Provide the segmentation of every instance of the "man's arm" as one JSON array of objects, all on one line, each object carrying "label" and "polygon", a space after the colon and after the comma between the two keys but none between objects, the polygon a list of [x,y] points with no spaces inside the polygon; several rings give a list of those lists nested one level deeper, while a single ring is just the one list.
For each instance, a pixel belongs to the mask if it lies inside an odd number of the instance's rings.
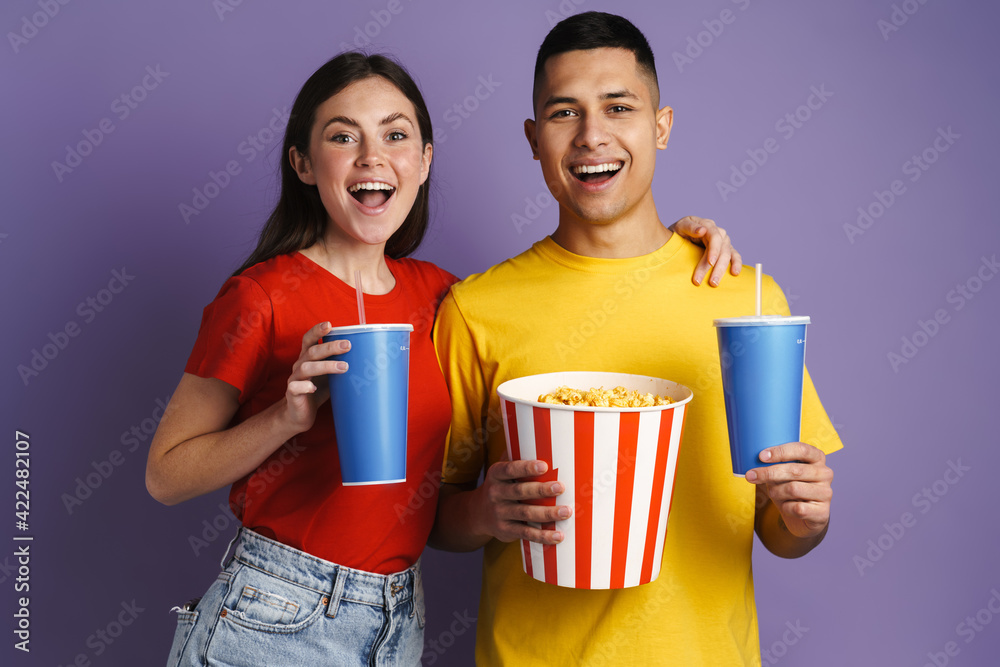
[{"label": "man's arm", "polygon": [[780,463],[769,467],[756,468],[747,472],[746,479],[756,485],[756,497],[755,530],[761,541],[770,552],[784,558],[795,558],[805,555],[821,542],[826,534],[829,523],[833,472],[826,464],[826,456],[820,449],[804,443],[790,443],[764,450],[760,457],[762,461]]},{"label": "man's arm", "polygon": [[428,542],[432,547],[452,551],[471,551],[483,546],[494,537],[505,542],[523,538],[553,545],[562,539],[561,532],[536,529],[523,521],[550,522],[570,516],[570,507],[538,506],[520,503],[522,499],[552,497],[563,491],[559,482],[540,482],[529,479],[546,471],[547,465],[540,461],[499,461],[489,465],[482,485],[477,487],[474,480],[482,469],[488,465],[487,448],[490,434],[503,427],[501,415],[487,415],[490,392],[473,333],[454,297],[454,287],[439,307],[434,330],[435,349],[452,399],[452,421],[447,440],[436,519]]},{"label": "man's arm", "polygon": [[504,542],[525,539],[543,544],[558,544],[564,537],[561,531],[540,530],[525,522],[545,523],[568,518],[571,514],[570,506],[540,506],[520,501],[558,496],[563,490],[563,485],[558,482],[536,482],[525,479],[545,472],[547,464],[541,460],[524,461],[501,461],[490,466],[482,486],[447,484],[441,484],[437,513],[428,544],[434,548],[452,551],[471,551],[482,547],[494,538]]}]

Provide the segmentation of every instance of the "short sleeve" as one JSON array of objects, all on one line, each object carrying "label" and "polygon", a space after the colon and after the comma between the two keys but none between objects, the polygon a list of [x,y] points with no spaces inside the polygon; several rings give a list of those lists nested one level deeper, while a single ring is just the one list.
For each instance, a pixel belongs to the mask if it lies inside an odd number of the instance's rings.
[{"label": "short sleeve", "polygon": [[273,311],[270,297],[255,280],[241,275],[228,279],[217,296],[204,310],[198,337],[184,371],[205,378],[217,378],[240,390],[239,402],[243,403],[253,394],[263,381],[273,345]]},{"label": "short sleeve", "polygon": [[434,331],[434,341],[439,360],[452,400],[452,423],[446,442],[442,479],[445,483],[460,484],[476,481],[483,467],[485,458],[485,438],[483,434],[483,418],[488,406],[487,394],[481,366],[472,333],[455,300],[453,289],[445,297],[439,309]]},{"label": "short sleeve", "polygon": [[[828,454],[843,448],[843,444],[821,402],[808,370],[807,366],[804,373],[802,402],[803,400],[800,434],[800,441],[813,445]],[[766,275],[763,280],[767,288],[761,298],[765,305],[762,312],[769,314],[790,315],[789,306],[781,288]]]}]

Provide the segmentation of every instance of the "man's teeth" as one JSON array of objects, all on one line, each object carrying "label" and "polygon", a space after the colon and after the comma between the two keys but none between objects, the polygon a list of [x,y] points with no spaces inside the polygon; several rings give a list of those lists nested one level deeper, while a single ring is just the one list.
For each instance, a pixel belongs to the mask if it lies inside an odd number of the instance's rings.
[{"label": "man's teeth", "polygon": [[573,168],[572,171],[577,174],[589,174],[620,170],[623,165],[619,162],[615,162],[613,163],[606,163],[598,165],[581,165]]},{"label": "man's teeth", "polygon": [[362,190],[383,190],[392,191],[396,188],[386,183],[380,182],[361,182],[349,187],[348,191],[352,193]]}]

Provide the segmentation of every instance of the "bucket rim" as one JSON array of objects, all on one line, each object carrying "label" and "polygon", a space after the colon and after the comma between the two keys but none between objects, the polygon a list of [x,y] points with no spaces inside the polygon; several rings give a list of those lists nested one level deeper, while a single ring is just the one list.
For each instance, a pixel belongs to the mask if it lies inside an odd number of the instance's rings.
[{"label": "bucket rim", "polygon": [[[668,379],[644,375],[606,371],[562,371],[523,376],[507,380],[499,385],[496,391],[502,400],[509,402],[537,407],[574,412],[616,413],[631,412],[649,412],[670,410],[685,405],[693,399],[694,393],[690,388]],[[539,379],[546,376],[560,377],[569,379],[554,386],[553,389],[560,385],[577,386],[572,384],[572,377],[591,378],[602,376],[610,378],[627,378],[640,381],[666,382],[685,395],[681,398],[674,398],[673,402],[667,405],[639,407],[618,407],[574,406],[544,403],[511,395],[509,386],[530,379]],[[593,387],[594,383],[589,380],[585,382]],[[616,382],[612,387],[617,386],[621,382]],[[607,386],[607,382],[597,386]]]}]

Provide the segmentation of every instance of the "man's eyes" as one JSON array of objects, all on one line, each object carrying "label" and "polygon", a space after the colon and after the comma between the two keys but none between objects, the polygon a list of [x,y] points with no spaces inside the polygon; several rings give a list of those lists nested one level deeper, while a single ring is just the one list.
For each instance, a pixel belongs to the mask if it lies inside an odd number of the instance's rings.
[{"label": "man's eyes", "polygon": [[[571,109],[560,109],[550,115],[550,119],[556,119],[573,117],[578,115],[577,112]],[[613,105],[608,107],[607,112],[616,114],[625,113],[632,111],[632,108],[625,105]]]},{"label": "man's eyes", "polygon": [[553,118],[566,118],[575,115],[575,112],[569,109],[560,109],[553,113],[550,117]]}]

